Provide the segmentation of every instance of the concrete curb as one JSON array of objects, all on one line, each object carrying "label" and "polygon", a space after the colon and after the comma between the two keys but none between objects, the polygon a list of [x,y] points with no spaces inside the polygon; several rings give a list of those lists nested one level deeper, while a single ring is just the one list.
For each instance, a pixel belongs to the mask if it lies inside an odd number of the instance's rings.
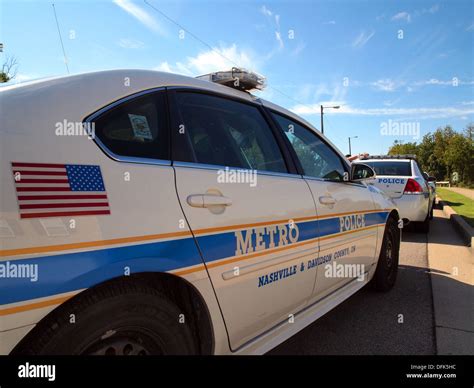
[{"label": "concrete curb", "polygon": [[453,210],[450,206],[446,205],[440,197],[436,197],[437,201],[446,217],[450,219],[456,229],[463,239],[467,244],[474,252],[474,228],[469,225],[464,219]]}]

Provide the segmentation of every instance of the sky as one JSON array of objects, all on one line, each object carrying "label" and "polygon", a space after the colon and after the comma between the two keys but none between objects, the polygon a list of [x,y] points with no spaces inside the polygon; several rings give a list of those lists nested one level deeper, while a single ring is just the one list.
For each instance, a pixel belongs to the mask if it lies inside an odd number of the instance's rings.
[{"label": "sky", "polygon": [[297,113],[320,129],[320,106],[341,106],[337,109],[326,108],[324,112],[324,134],[344,153],[348,153],[348,137],[352,137],[352,153],[367,152],[374,154],[386,153],[395,140],[406,142],[420,141],[423,135],[447,124],[459,132],[474,121],[474,2],[456,0],[444,1],[381,1],[332,0],[312,1],[193,1],[172,0],[58,1],[54,3],[67,61],[66,66],[51,1],[16,1],[0,0],[0,41],[4,46],[0,58],[2,62],[8,57],[15,57],[19,64],[16,82],[51,76],[70,74],[117,68],[153,69],[195,76],[239,66],[258,72],[266,77],[268,88],[255,94]]}]

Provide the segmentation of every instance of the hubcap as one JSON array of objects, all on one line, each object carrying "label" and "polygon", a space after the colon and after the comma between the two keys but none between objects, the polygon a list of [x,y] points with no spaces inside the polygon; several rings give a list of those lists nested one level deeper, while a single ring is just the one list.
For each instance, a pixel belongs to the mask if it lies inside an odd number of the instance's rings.
[{"label": "hubcap", "polygon": [[109,356],[122,355],[126,356],[137,355],[163,354],[162,350],[150,336],[145,333],[137,331],[125,330],[122,331],[118,330],[109,336],[105,334],[96,340],[82,353],[86,355],[102,355]]}]

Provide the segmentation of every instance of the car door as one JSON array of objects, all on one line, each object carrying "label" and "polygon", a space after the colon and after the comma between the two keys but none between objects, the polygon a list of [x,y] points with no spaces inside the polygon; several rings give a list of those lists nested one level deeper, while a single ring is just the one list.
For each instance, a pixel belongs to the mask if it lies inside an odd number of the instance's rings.
[{"label": "car door", "polygon": [[293,315],[305,306],[312,293],[315,276],[314,271],[306,270],[305,261],[317,254],[318,244],[315,206],[308,186],[300,175],[290,173],[294,167],[286,157],[282,134],[278,136],[269,124],[259,104],[191,90],[176,89],[169,92],[172,121],[173,163],[175,170],[177,192],[187,221],[195,236],[218,300],[228,332],[231,348],[235,350],[262,333],[281,323],[291,324]]},{"label": "car door", "polygon": [[375,254],[377,239],[377,226],[385,221],[386,214],[375,210],[375,206],[370,192],[364,184],[360,183],[349,182],[349,165],[342,160],[342,156],[313,131],[302,124],[291,118],[275,112],[271,114],[284,132],[293,149],[303,174],[310,188],[316,204],[319,228],[320,246],[319,258],[316,264],[320,267],[317,272],[315,287],[312,300],[319,300],[343,286],[355,280],[364,281],[365,275],[375,263]]}]

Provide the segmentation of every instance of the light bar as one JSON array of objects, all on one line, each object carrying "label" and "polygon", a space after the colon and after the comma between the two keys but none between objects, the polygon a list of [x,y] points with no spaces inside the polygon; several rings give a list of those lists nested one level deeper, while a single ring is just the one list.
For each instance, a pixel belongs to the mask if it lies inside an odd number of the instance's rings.
[{"label": "light bar", "polygon": [[416,155],[411,154],[407,154],[405,155],[402,154],[398,155],[370,155],[366,157],[361,158],[361,160],[374,159],[415,159],[416,161]]},{"label": "light bar", "polygon": [[229,71],[220,71],[196,77],[198,79],[205,80],[244,91],[263,90],[266,85],[266,81],[265,77],[253,72],[240,68],[234,67]]}]

